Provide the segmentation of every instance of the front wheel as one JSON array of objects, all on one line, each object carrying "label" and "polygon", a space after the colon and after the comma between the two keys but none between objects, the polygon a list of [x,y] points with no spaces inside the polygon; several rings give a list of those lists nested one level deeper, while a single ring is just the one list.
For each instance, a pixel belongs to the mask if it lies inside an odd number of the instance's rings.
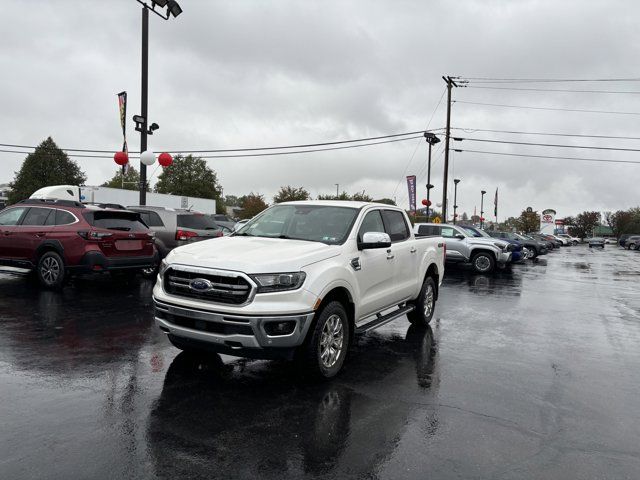
[{"label": "front wheel", "polygon": [[429,324],[433,316],[435,307],[436,288],[435,283],[432,277],[427,277],[423,283],[419,296],[414,302],[410,302],[416,307],[413,311],[407,313],[407,317],[410,323],[417,326],[425,326]]},{"label": "front wheel", "polygon": [[315,376],[330,378],[336,375],[341,369],[347,354],[350,336],[350,327],[348,317],[344,307],[339,301],[332,301],[325,305],[316,315],[316,320],[309,333],[309,337],[299,352],[306,371]]},{"label": "front wheel", "polygon": [[493,271],[495,267],[495,260],[491,254],[486,252],[481,252],[474,254],[471,260],[472,267],[476,273],[489,273]]},{"label": "front wheel", "polygon": [[537,257],[538,256],[538,252],[536,248],[534,247],[533,246],[530,250],[530,253],[529,258],[533,259]]}]

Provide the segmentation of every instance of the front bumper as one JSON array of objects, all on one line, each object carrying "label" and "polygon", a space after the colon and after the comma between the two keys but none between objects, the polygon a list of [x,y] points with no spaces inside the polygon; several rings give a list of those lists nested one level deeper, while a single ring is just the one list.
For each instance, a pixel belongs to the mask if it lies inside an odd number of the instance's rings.
[{"label": "front bumper", "polygon": [[[178,343],[188,346],[201,347],[221,353],[258,358],[273,358],[272,349],[282,349],[289,350],[299,346],[303,343],[315,312],[281,315],[241,315],[218,312],[192,307],[181,306],[154,298],[156,324],[161,330],[172,337],[178,339]],[[285,323],[293,328],[291,332],[283,335],[269,335],[265,327],[270,323]]]},{"label": "front bumper", "polygon": [[511,262],[512,252],[506,252],[504,251],[497,254],[497,262],[500,263],[507,263]]}]

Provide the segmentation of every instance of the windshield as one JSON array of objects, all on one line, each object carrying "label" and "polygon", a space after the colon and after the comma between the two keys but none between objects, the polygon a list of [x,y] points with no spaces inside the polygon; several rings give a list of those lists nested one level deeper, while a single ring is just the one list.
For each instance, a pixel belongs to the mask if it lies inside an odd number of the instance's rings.
[{"label": "windshield", "polygon": [[235,234],[239,236],[255,236],[259,237],[292,239],[321,242],[328,244],[340,244],[345,241],[358,214],[358,209],[346,207],[341,207],[310,205],[277,205],[268,209],[261,215],[239,229]]}]

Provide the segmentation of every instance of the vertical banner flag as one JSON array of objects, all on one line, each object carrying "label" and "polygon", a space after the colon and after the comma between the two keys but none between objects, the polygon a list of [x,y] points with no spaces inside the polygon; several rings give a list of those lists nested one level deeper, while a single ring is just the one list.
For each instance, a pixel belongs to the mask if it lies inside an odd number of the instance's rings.
[{"label": "vertical banner flag", "polygon": [[494,201],[494,216],[496,217],[496,221],[497,223],[498,209],[498,188],[496,188],[496,191]]},{"label": "vertical banner flag", "polygon": [[409,198],[410,211],[415,214],[416,208],[416,175],[406,176],[407,182]]},{"label": "vertical banner flag", "polygon": [[[123,144],[122,151],[128,153],[128,149],[126,139],[126,115],[127,97],[127,93],[128,92],[124,91],[117,94],[118,98],[119,112],[120,116],[120,120],[123,136]],[[129,162],[122,167],[123,176],[129,168]]]}]

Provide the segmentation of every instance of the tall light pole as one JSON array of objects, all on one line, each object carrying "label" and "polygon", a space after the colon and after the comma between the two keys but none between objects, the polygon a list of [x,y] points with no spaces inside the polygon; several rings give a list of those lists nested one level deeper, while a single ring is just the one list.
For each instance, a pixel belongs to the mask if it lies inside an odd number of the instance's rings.
[{"label": "tall light pole", "polygon": [[[182,9],[176,0],[136,0],[143,6],[142,11],[142,27],[141,98],[141,114],[133,117],[136,124],[136,130],[140,132],[140,150],[141,154],[147,150],[147,135],[152,133],[158,128],[157,124],[153,124],[148,128],[149,121],[147,117],[148,111],[148,43],[149,21],[149,10],[167,21],[171,16],[176,17],[182,13]],[[146,205],[147,169],[147,165],[140,161],[140,192],[139,199],[140,205]]]},{"label": "tall light pole", "polygon": [[481,191],[481,202],[480,221],[480,227],[482,230],[484,221],[483,200],[484,196],[486,193],[486,191],[482,190]]},{"label": "tall light pole", "polygon": [[427,190],[427,199],[426,212],[427,222],[429,222],[430,193],[430,190],[434,187],[431,183],[431,160],[432,146],[440,142],[440,139],[434,134],[430,132],[425,132],[424,135],[425,139],[428,144],[428,163],[427,182],[426,186]]},{"label": "tall light pole", "polygon": [[460,179],[454,179],[454,195],[453,216],[453,222],[454,226],[456,224],[457,216],[457,207],[458,209],[457,200],[457,187],[459,182],[460,184]]}]

